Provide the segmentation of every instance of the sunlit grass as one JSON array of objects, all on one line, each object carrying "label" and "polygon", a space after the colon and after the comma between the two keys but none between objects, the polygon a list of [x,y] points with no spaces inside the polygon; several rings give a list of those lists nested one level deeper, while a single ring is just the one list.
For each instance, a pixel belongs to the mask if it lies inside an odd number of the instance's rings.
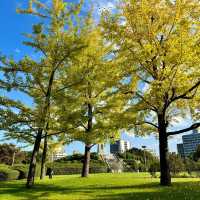
[{"label": "sunlit grass", "polygon": [[24,185],[25,185],[25,181],[0,182],[0,200],[35,200],[39,199],[43,200],[71,200],[78,199],[82,200],[97,199],[107,200],[111,199],[121,200],[119,199],[130,200],[150,200],[154,199],[157,200],[161,199],[166,200],[170,199],[174,200],[178,199],[183,200],[196,200],[200,199],[200,180],[196,178],[181,178],[173,179],[173,185],[170,187],[163,187],[159,186],[159,179],[152,178],[147,174],[142,173],[138,175],[139,174],[133,173],[125,173],[121,174],[98,174],[92,175],[88,178],[82,178],[78,175],[68,176],[58,176],[53,178],[52,180],[46,179],[42,181],[36,179],[36,186],[32,189],[26,189]]}]

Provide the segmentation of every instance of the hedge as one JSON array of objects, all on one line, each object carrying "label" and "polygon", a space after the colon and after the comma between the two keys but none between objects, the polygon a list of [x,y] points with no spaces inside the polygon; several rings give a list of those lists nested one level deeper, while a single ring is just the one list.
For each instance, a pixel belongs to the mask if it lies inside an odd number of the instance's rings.
[{"label": "hedge", "polygon": [[[28,171],[29,165],[20,164],[14,165],[12,168],[11,166],[2,164],[1,166],[0,164],[0,180],[4,181],[8,180],[12,180],[23,179],[27,178]],[[54,173],[54,175],[64,175],[77,174],[81,174],[82,168],[82,162],[74,160],[72,161],[64,162],[60,162],[48,163],[46,167],[50,167],[53,169]],[[91,160],[90,167],[90,173],[105,173],[108,171],[107,166],[103,162],[96,160]],[[39,176],[40,174],[40,163],[38,163],[36,169],[36,176]]]},{"label": "hedge", "polygon": [[[52,163],[47,164],[47,167],[51,167],[53,169],[54,175],[64,175],[77,174],[81,174],[82,168],[82,164],[79,160],[79,162],[70,161],[72,162],[67,161],[69,162],[56,163],[58,162]],[[90,173],[106,173],[108,171],[107,166],[103,163],[96,161],[91,161],[90,166]]]}]

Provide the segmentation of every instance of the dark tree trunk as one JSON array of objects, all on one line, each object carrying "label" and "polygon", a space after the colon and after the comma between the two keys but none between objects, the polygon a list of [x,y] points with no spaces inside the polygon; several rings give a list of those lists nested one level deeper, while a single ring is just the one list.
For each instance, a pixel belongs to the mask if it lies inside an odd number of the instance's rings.
[{"label": "dark tree trunk", "polygon": [[46,132],[44,139],[44,144],[42,157],[41,166],[40,178],[41,180],[45,177],[46,173],[46,164],[47,150],[47,134]]},{"label": "dark tree trunk", "polygon": [[49,110],[50,104],[50,100],[52,87],[55,73],[55,69],[51,72],[50,76],[47,91],[45,97],[45,103],[42,112],[43,113],[41,117],[40,123],[40,127],[42,127],[43,128],[39,128],[35,141],[33,150],[29,167],[29,169],[26,186],[27,188],[31,188],[34,184],[34,180],[36,168],[36,157],[39,151],[41,141],[42,137],[42,133],[46,122],[46,118]]},{"label": "dark tree trunk", "polygon": [[[90,150],[92,146],[91,144],[86,144],[85,147],[85,151],[83,164],[82,173],[82,177],[87,177],[89,174],[90,157]],[[90,133],[92,129],[92,124],[93,126],[92,122],[93,116],[92,110],[92,106],[89,102],[88,104],[88,119],[86,133],[87,134],[91,134]],[[90,95],[91,90],[89,93],[90,98],[91,96],[90,97],[91,93]],[[87,136],[91,137],[89,135]]]},{"label": "dark tree trunk", "polygon": [[89,173],[90,159],[90,149],[91,149],[90,145],[85,145],[85,151],[83,163],[82,173],[82,177],[88,177]]},{"label": "dark tree trunk", "polygon": [[160,179],[160,184],[164,186],[170,186],[171,184],[171,178],[169,165],[168,154],[168,140],[166,128],[167,127],[165,121],[165,117],[164,119],[163,115],[159,115],[158,118],[159,136],[159,143],[160,161],[160,174],[161,172]]},{"label": "dark tree trunk", "polygon": [[30,162],[28,175],[27,180],[26,186],[27,188],[31,188],[34,184],[34,180],[36,168],[36,158],[39,151],[42,135],[42,129],[39,129],[36,137],[33,150]]}]

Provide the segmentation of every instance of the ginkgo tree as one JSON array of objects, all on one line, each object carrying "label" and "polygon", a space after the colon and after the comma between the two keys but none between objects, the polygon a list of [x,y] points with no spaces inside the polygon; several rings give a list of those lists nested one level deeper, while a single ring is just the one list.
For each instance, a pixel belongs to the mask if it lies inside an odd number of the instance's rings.
[{"label": "ginkgo tree", "polygon": [[34,108],[34,126],[36,135],[34,139],[34,146],[31,159],[27,181],[27,187],[33,187],[36,165],[36,157],[40,147],[41,140],[47,129],[50,117],[51,102],[54,94],[63,88],[58,88],[57,83],[61,80],[59,75],[63,68],[67,68],[72,60],[77,56],[79,51],[84,47],[84,35],[82,35],[81,30],[82,25],[78,17],[81,9],[82,2],[75,4],[67,3],[61,0],[52,0],[50,5],[46,5],[46,4],[36,0],[30,0],[28,9],[22,10],[18,10],[19,13],[35,15],[38,16],[41,22],[33,26],[33,33],[29,34],[26,34],[27,40],[24,44],[30,46],[35,50],[38,59],[33,59],[27,56],[18,61],[4,57],[0,58],[3,65],[1,69],[6,72],[8,80],[14,83],[13,86],[19,90],[29,95],[33,100],[35,105]]},{"label": "ginkgo tree", "polygon": [[126,83],[126,87],[121,87],[121,92],[125,94],[125,98],[129,100],[125,111],[127,119],[126,128],[134,130],[136,134],[153,133],[158,133],[159,139],[160,165],[160,169],[161,173],[160,180],[161,185],[171,185],[171,179],[168,158],[168,137],[194,129],[200,126],[199,118],[189,127],[179,130],[173,127],[176,115],[186,116],[190,107],[194,107],[193,112],[197,112],[196,101],[200,91],[200,25],[200,2],[196,0],[189,1],[185,0],[170,1],[166,0],[121,0],[118,9],[114,15],[107,12],[104,13],[102,22],[106,38],[116,44],[115,56],[121,58],[121,65],[128,79]]},{"label": "ginkgo tree", "polygon": [[[58,121],[62,123],[62,127],[66,126],[65,130],[71,127],[77,127],[68,133],[73,140],[77,140],[82,142],[85,144],[84,163],[83,161],[82,177],[87,177],[89,173],[90,151],[93,146],[97,144],[106,142],[115,138],[119,138],[120,123],[118,117],[121,112],[124,105],[124,102],[118,93],[114,88],[117,83],[121,79],[119,75],[119,68],[115,66],[115,62],[112,58],[112,45],[105,42],[99,25],[93,25],[92,20],[88,18],[89,22],[85,29],[85,40],[87,47],[82,50],[77,59],[76,59],[71,63],[73,67],[68,68],[67,72],[63,72],[63,76],[67,77],[65,78],[62,83],[64,88],[68,81],[78,83],[78,84],[72,86],[66,90],[59,93],[57,93],[56,101],[58,106],[58,112],[57,116],[59,117]],[[68,76],[64,75],[68,73]]]},{"label": "ginkgo tree", "polygon": [[[0,114],[1,117],[0,128],[4,132],[3,137],[4,140],[15,140],[18,142],[23,143],[28,146],[32,146],[34,144],[37,134],[37,130],[39,127],[37,120],[38,120],[38,114],[39,112],[36,107],[28,107],[20,102],[8,99],[5,97],[0,100],[1,105]],[[43,179],[46,173],[45,170],[46,170],[45,165],[47,159],[48,149],[54,144],[52,143],[66,144],[70,142],[70,140],[67,134],[67,130],[61,128],[59,124],[54,120],[55,116],[53,112],[52,105],[51,103],[51,108],[49,112],[52,115],[48,117],[48,123],[42,136],[40,140],[44,140],[43,146],[39,146],[42,151],[41,168],[40,178]]]}]

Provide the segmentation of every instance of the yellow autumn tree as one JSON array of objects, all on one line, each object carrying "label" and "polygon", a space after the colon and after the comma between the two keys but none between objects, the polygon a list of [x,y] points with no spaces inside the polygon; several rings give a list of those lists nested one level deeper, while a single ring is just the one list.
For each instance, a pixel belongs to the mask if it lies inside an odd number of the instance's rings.
[{"label": "yellow autumn tree", "polygon": [[[34,144],[30,163],[26,186],[29,188],[33,186],[36,166],[36,159],[40,146],[41,140],[45,137],[48,128],[50,135],[54,130],[53,122],[50,125],[52,113],[52,101],[54,94],[63,89],[64,88],[57,88],[63,68],[68,67],[69,63],[77,56],[79,51],[84,47],[84,35],[81,34],[81,30],[80,19],[78,16],[81,10],[82,2],[78,3],[68,3],[61,0],[52,0],[49,5],[39,0],[28,0],[29,4],[28,8],[18,10],[19,13],[24,14],[36,15],[40,23],[33,25],[33,32],[25,35],[27,40],[23,43],[36,51],[37,59],[30,58],[29,56],[22,58],[18,61],[4,57],[1,57],[1,61],[2,65],[1,70],[5,72],[7,79],[12,83],[12,87],[28,95],[34,102],[34,107],[30,108],[26,108],[22,103],[18,105],[19,111],[14,113],[9,110],[10,116],[8,117],[4,114],[5,123],[0,126],[15,137],[22,137],[27,140],[32,136],[31,140]],[[56,129],[56,132],[63,132]],[[30,130],[29,127],[33,127]]]},{"label": "yellow autumn tree", "polygon": [[87,177],[89,173],[90,151],[93,146],[97,144],[106,142],[119,137],[119,132],[120,128],[118,118],[119,114],[122,113],[122,108],[124,107],[124,103],[123,99],[114,88],[120,80],[119,72],[114,59],[112,59],[112,44],[105,41],[101,31],[101,27],[90,22],[88,22],[88,26],[85,30],[85,42],[88,46],[82,50],[78,58],[71,63],[73,67],[67,68],[68,72],[63,72],[63,76],[69,75],[67,79],[62,79],[63,88],[69,83],[67,82],[78,83],[57,94],[58,115],[58,120],[63,128],[66,129],[75,128],[68,132],[72,140],[77,140],[83,142],[85,145],[84,161],[82,171],[82,177]]},{"label": "yellow autumn tree", "polygon": [[[122,67],[128,78],[126,86],[121,88],[121,92],[128,96],[124,97],[130,100],[125,111],[127,118],[127,129],[134,129],[137,134],[144,134],[144,131],[158,133],[159,139],[160,165],[161,176],[160,181],[161,185],[170,185],[171,181],[168,158],[168,137],[194,129],[200,126],[199,117],[192,125],[181,130],[176,130],[172,123],[177,115],[188,114],[188,107],[194,107],[193,112],[197,112],[194,106],[200,91],[200,25],[199,19],[200,17],[200,2],[196,0],[179,0],[175,1],[165,0],[121,0],[117,12],[113,15],[107,12],[104,13],[102,22],[107,39],[115,43],[117,47],[115,53],[121,60]],[[136,88],[131,83],[138,78],[139,82]],[[131,122],[131,114],[136,113]]]}]

